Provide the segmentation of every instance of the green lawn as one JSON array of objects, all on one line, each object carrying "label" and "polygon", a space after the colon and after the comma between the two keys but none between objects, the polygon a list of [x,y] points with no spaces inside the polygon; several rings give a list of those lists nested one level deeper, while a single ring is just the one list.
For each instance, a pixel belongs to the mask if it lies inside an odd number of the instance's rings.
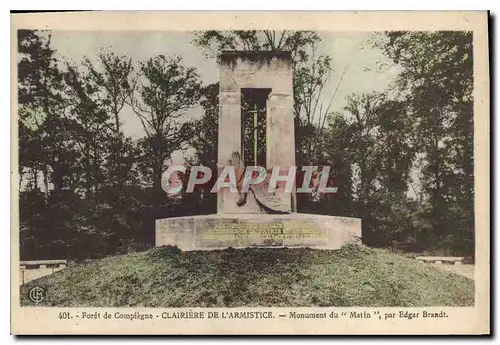
[{"label": "green lawn", "polygon": [[27,297],[29,289],[36,285],[47,288],[47,298],[38,305],[53,306],[81,307],[85,306],[108,307],[140,306],[147,307],[208,307],[271,306],[293,307],[308,306],[470,306],[474,304],[474,282],[464,277],[440,270],[429,265],[382,250],[352,245],[348,245],[339,250],[320,250],[305,248],[254,248],[211,251],[183,252],[173,247],[159,247],[143,252],[111,257],[84,264],[77,265],[21,286],[21,305],[33,305]]}]

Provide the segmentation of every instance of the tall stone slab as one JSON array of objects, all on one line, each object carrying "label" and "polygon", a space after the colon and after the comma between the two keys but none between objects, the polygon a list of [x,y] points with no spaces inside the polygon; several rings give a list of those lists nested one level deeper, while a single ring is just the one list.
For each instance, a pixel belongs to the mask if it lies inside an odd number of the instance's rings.
[{"label": "tall stone slab", "polygon": [[219,97],[219,139],[218,152],[219,162],[226,164],[229,162],[232,152],[239,150],[241,146],[241,121],[235,121],[239,118],[241,110],[241,92],[220,92]]},{"label": "tall stone slab", "polygon": [[293,93],[282,93],[272,92],[268,98],[267,107],[268,111],[267,134],[267,165],[268,169],[277,166],[287,167],[291,166],[295,166],[295,146],[293,102]]},{"label": "tall stone slab", "polygon": [[[266,129],[266,168],[270,171],[275,166],[281,166],[286,169],[281,173],[286,175],[287,167],[295,166],[294,118],[293,109],[293,66],[290,52],[259,52],[225,51],[220,55],[219,82],[220,91],[219,100],[220,111],[218,159],[220,166],[225,166],[229,164],[231,155],[234,151],[242,152],[241,124],[242,120],[241,95],[243,89],[269,89],[270,93],[267,100]],[[262,212],[253,194],[249,193],[247,203],[241,207],[236,205],[239,196],[235,193],[231,193],[228,188],[222,188],[218,195],[218,213],[226,214],[255,213]],[[279,196],[280,210],[292,211],[291,196],[280,187],[275,193]],[[265,198],[260,200],[265,202]]]}]

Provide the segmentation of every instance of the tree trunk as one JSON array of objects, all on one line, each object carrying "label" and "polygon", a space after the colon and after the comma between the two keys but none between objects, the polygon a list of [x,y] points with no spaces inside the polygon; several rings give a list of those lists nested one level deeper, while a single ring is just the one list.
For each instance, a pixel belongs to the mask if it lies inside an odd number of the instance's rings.
[{"label": "tree trunk", "polygon": [[49,179],[48,168],[46,165],[43,172],[44,178],[44,183],[45,201],[48,202],[49,196]]},{"label": "tree trunk", "polygon": [[114,161],[116,184],[120,190],[122,188],[123,182],[122,170],[120,169],[121,161],[121,151],[120,128],[120,124],[118,110],[115,102],[114,108],[115,128],[115,144]]}]

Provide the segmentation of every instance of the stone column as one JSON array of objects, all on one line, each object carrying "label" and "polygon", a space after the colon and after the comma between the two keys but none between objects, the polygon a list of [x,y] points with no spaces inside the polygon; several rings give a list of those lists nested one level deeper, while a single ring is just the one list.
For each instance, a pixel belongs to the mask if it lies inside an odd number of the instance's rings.
[{"label": "stone column", "polygon": [[[288,169],[295,165],[295,134],[294,127],[293,98],[290,93],[278,93],[272,92],[269,96],[267,102],[267,156],[266,160],[267,170],[271,169],[275,166],[281,166],[280,175],[288,175]],[[285,193],[283,184],[281,188],[279,184],[274,196],[280,200],[279,202],[286,209],[292,212],[296,210],[295,203],[292,203],[292,197],[296,196],[294,190],[290,193]]]},{"label": "stone column", "polygon": [[[236,151],[241,151],[241,92],[220,92],[219,97],[218,153],[218,162],[221,167],[228,165],[232,153]],[[234,199],[238,200],[236,196],[232,196],[227,188],[221,188],[218,193],[217,202],[217,213],[224,213],[227,211],[224,206],[229,200],[224,201],[225,198]]]},{"label": "stone column", "polygon": [[295,166],[295,137],[294,126],[293,99],[292,95],[288,93],[271,93],[268,98],[267,105],[267,160],[266,158],[267,169],[270,169],[274,166]]},{"label": "stone column", "polygon": [[221,92],[219,96],[219,117],[218,140],[218,162],[221,164],[227,164],[233,152],[241,150],[241,92]]}]

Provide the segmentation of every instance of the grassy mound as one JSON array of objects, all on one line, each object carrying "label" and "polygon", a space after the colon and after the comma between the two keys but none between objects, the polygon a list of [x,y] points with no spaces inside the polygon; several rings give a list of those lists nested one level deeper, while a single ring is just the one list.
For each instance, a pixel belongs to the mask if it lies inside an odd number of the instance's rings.
[{"label": "grassy mound", "polygon": [[28,290],[36,285],[47,288],[47,298],[38,306],[73,306],[116,307],[131,306],[154,307],[226,307],[249,306],[277,306],[288,307],[313,306],[469,306],[474,304],[474,282],[464,277],[443,271],[428,265],[381,250],[348,244],[339,250],[318,250],[306,248],[264,248],[230,249],[214,251],[182,252],[174,247],[158,247],[145,252],[116,256],[72,267],[21,286],[21,305],[34,305],[28,298]]}]

